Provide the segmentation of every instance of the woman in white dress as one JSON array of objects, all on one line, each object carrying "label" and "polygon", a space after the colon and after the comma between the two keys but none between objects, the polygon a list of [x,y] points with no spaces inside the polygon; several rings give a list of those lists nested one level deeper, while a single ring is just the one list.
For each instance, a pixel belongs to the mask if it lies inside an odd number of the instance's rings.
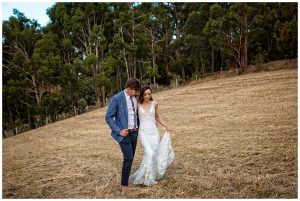
[{"label": "woman in white dress", "polygon": [[[134,174],[130,176],[130,181],[135,185],[142,184],[147,186],[151,186],[157,184],[157,181],[162,178],[165,172],[167,167],[171,164],[173,160],[175,155],[172,148],[171,141],[170,133],[171,129],[163,122],[158,112],[158,103],[152,100],[152,89],[148,86],[141,88],[139,98],[139,102],[138,107],[140,124],[139,129],[138,137],[143,147],[144,151],[144,155],[141,164],[139,168]],[[157,127],[157,123],[158,123],[165,127],[166,131],[162,138],[161,142],[160,140],[159,131]]]}]

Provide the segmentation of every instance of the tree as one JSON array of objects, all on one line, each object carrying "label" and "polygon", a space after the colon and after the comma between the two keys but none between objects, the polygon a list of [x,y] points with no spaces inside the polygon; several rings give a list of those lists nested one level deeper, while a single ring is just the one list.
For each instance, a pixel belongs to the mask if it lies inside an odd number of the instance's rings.
[{"label": "tree", "polygon": [[[108,39],[105,35],[107,29],[109,29],[109,16],[108,4],[104,3],[58,3],[48,11],[55,26],[57,26],[56,30],[62,29],[64,31],[60,31],[65,38],[66,47],[70,47],[71,43],[77,54],[77,57],[79,57],[83,60],[87,59],[84,65],[88,64],[92,73],[94,84],[93,84],[95,93],[96,105],[105,104],[101,101],[105,100],[105,90],[104,86],[100,86],[95,83],[97,75],[102,72],[102,66],[107,56],[105,52],[107,48]],[[77,99],[72,102],[77,102]]]},{"label": "tree", "polygon": [[16,10],[10,19],[2,22],[3,32],[2,38],[3,66],[3,125],[5,130],[13,130],[16,135],[20,127],[30,125],[31,128],[55,121],[62,115],[72,116],[85,111],[89,105],[105,106],[108,98],[118,91],[122,90],[126,80],[130,77],[138,77],[143,84],[160,84],[169,85],[172,78],[183,82],[195,74],[220,71],[227,68],[233,64],[239,67],[242,73],[247,71],[247,65],[251,62],[256,65],[257,59],[261,62],[271,60],[297,57],[297,16],[298,11],[296,3],[174,3],[168,2],[154,3],[101,3],[97,2],[87,3],[59,2],[47,10],[51,21],[46,27],[41,27],[37,21],[28,19],[24,14]]},{"label": "tree", "polygon": [[248,64],[248,44],[254,40],[248,38],[254,30],[253,26],[259,27],[262,20],[262,16],[259,7],[255,4],[237,3],[230,4],[228,8],[220,6],[222,4],[215,4],[211,6],[210,11],[210,18],[206,26],[205,30],[210,36],[210,43],[214,46],[219,48],[226,53],[234,57],[237,63],[240,68],[242,74],[246,71]]},{"label": "tree", "polygon": [[170,17],[170,21],[173,32],[172,35],[173,40],[171,43],[170,49],[174,52],[172,56],[173,60],[170,62],[174,70],[175,68],[177,72],[181,71],[181,76],[184,81],[186,77],[186,75],[185,71],[186,65],[185,67],[186,61],[183,60],[186,58],[183,52],[184,49],[182,45],[183,45],[183,39],[184,41],[183,32],[184,25],[188,15],[188,13],[186,13],[186,4],[182,3],[176,3],[178,2],[174,3],[168,3],[168,9]]},{"label": "tree", "polygon": [[[198,74],[200,69],[199,68],[201,64],[201,73],[204,74],[206,70],[206,65],[209,61],[207,56],[210,49],[209,41],[207,36],[203,31],[208,20],[209,9],[209,5],[206,3],[199,3],[201,4],[191,5],[193,7],[189,13],[188,17],[184,26],[183,33],[184,31],[184,46],[187,53],[187,57],[191,66],[195,68],[190,70]],[[212,71],[214,69],[212,65]]]},{"label": "tree", "polygon": [[[15,9],[13,10],[15,16],[10,17],[8,21],[3,21],[3,38],[2,42],[3,46],[3,89],[4,87],[3,94],[4,99],[3,104],[3,114],[8,116],[10,120],[4,123],[10,122],[9,127],[13,129],[16,135],[16,131],[17,125],[13,122],[19,119],[22,121],[28,122],[31,128],[35,128],[33,117],[35,103],[32,100],[31,90],[36,88],[36,84],[34,72],[31,70],[32,58],[35,42],[41,38],[41,33],[40,26],[36,21],[27,19],[24,14]],[[16,98],[16,100],[12,102],[12,98]]]}]

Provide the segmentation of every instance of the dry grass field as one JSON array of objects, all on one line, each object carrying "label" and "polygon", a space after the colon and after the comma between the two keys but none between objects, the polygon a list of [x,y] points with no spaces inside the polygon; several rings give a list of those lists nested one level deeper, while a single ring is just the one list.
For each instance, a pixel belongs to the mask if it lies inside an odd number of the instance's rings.
[{"label": "dry grass field", "polygon": [[[173,163],[167,171],[165,176],[155,187],[134,186],[130,184],[130,191],[123,196],[118,191],[121,169],[122,156],[119,146],[110,135],[110,130],[105,122],[104,117],[107,107],[52,124],[12,137],[3,140],[3,198],[185,198],[298,198],[297,145],[297,69],[290,69],[262,72],[205,81],[194,81],[188,85],[155,93],[152,97],[159,102],[159,109],[163,118],[173,128],[172,139],[173,148],[176,155]],[[133,171],[137,169],[143,154],[141,145],[139,142],[133,166]],[[161,135],[164,131],[160,127]]]}]

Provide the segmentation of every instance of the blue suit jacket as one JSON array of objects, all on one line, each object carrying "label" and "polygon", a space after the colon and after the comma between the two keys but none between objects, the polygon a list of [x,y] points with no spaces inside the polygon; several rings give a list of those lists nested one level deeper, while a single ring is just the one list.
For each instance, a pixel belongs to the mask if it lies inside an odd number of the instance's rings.
[{"label": "blue suit jacket", "polygon": [[[106,114],[105,119],[112,131],[111,134],[114,139],[118,142],[122,141],[124,137],[120,135],[119,134],[120,131],[124,129],[128,128],[128,111],[126,99],[124,92],[125,91],[122,91],[117,94],[113,96],[108,107]],[[139,120],[137,117],[137,122],[139,126]]]}]

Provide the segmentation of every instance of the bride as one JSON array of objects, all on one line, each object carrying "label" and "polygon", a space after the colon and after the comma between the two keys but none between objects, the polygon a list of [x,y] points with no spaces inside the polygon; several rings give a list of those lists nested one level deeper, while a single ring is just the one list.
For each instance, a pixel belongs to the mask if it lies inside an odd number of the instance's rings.
[{"label": "bride", "polygon": [[[144,155],[141,164],[139,168],[134,174],[130,176],[130,180],[134,185],[142,184],[147,186],[151,186],[157,184],[157,180],[161,179],[165,172],[167,167],[171,164],[173,160],[175,155],[172,148],[171,141],[170,133],[171,129],[163,122],[158,113],[158,103],[154,101],[151,96],[153,90],[148,86],[146,86],[141,89],[139,97],[139,102],[138,107],[140,124],[138,137],[143,147],[144,151]],[[167,129],[160,142],[160,138],[159,133],[156,122],[157,122]]]}]

